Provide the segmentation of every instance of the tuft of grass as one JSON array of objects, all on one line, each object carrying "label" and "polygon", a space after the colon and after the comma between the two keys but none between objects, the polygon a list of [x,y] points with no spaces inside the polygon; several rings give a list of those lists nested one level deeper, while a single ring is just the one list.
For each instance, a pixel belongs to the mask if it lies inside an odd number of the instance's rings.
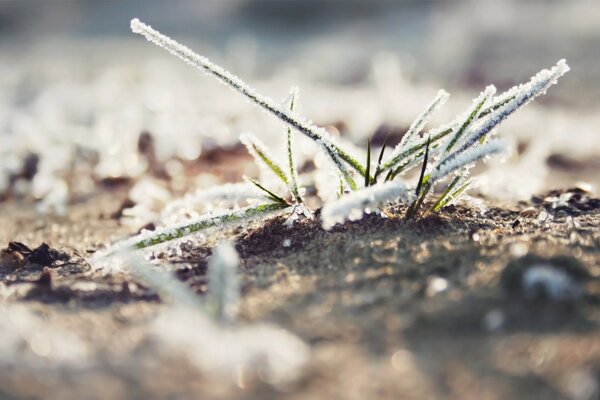
[{"label": "tuft of grass", "polygon": [[[400,142],[384,161],[384,155],[387,144],[387,137],[380,152],[373,177],[371,173],[371,141],[367,142],[366,164],[362,165],[331,138],[325,130],[308,122],[294,111],[298,89],[292,89],[288,107],[280,105],[267,96],[261,95],[238,77],[136,19],[131,21],[131,31],[143,35],[146,39],[215,78],[287,124],[286,139],[287,169],[281,166],[269,155],[265,146],[252,136],[242,138],[248,149],[258,163],[267,167],[288,187],[293,202],[302,204],[293,154],[292,129],[302,133],[317,143],[335,166],[340,177],[340,197],[335,201],[323,207],[324,225],[343,221],[347,217],[355,218],[358,214],[390,201],[409,200],[413,201],[407,212],[415,216],[437,183],[452,177],[451,182],[435,202],[431,210],[435,212],[460,197],[470,186],[472,181],[467,178],[468,171],[477,161],[506,150],[503,142],[487,140],[493,130],[508,117],[552,86],[569,68],[565,61],[561,60],[551,69],[541,71],[524,84],[519,85],[494,98],[495,87],[489,86],[475,99],[470,107],[453,121],[437,128],[421,133],[431,118],[447,101],[449,94],[443,90],[439,91],[427,107],[413,122]],[[273,202],[242,211],[251,217],[260,213],[284,208],[292,204],[285,197],[268,189],[259,181],[247,179]],[[415,189],[410,189],[396,178],[420,164],[421,170]],[[156,236],[143,242],[153,244],[180,237],[190,231],[190,225],[168,233]],[[200,224],[192,224],[192,228],[197,230],[213,224],[204,219]],[[363,179],[365,189],[359,190],[355,173]],[[377,184],[377,177],[386,172],[384,182]],[[231,217],[242,210],[230,212]]]}]

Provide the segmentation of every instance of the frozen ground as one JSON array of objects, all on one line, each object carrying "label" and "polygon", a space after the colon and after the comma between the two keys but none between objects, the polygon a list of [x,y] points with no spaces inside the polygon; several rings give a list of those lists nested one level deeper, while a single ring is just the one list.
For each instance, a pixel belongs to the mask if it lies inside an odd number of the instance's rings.
[{"label": "frozen ground", "polygon": [[[223,40],[203,39],[194,28],[180,28],[176,20],[150,21],[243,77],[263,92],[283,102],[291,85],[300,87],[300,112],[355,146],[362,158],[367,137],[381,139],[389,129],[398,137],[442,86],[453,95],[434,123],[448,122],[490,82],[504,89],[565,57],[573,70],[540,101],[526,107],[498,129],[514,149],[506,160],[488,162],[480,169],[480,185],[470,193],[477,199],[417,222],[371,217],[324,232],[316,219],[288,228],[282,217],[266,224],[228,231],[240,255],[240,316],[235,324],[222,327],[196,311],[171,306],[170,299],[137,274],[97,272],[84,260],[107,243],[160,219],[162,206],[183,194],[258,173],[237,143],[240,133],[251,131],[271,146],[283,145],[282,125],[206,77],[135,37],[53,37],[43,42],[34,39],[45,32],[32,29],[24,47],[5,39],[1,44],[0,85],[0,248],[15,240],[33,248],[44,242],[65,252],[68,259],[27,261],[19,251],[3,252],[0,268],[0,398],[159,398],[169,396],[213,398],[301,398],[596,399],[600,391],[599,288],[599,243],[600,128],[597,53],[600,11],[592,2],[571,2],[544,8],[537,3],[516,6],[508,2],[495,6],[413,7],[374,14],[379,24],[356,22],[351,30],[325,10],[314,35],[308,35],[302,23],[281,36],[259,30],[255,36],[242,36],[244,17],[217,8],[212,18],[226,20]],[[217,238],[202,237],[177,252],[156,253],[153,261],[174,274],[201,299],[206,298],[208,262]],[[301,166],[315,154],[313,145],[299,137]],[[271,21],[259,6],[249,20]],[[117,15],[126,30],[130,16]]]}]

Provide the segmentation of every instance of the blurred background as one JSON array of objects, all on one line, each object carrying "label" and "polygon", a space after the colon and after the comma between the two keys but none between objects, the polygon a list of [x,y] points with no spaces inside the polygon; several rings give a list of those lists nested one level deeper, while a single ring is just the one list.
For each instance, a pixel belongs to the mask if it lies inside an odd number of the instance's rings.
[{"label": "blurred background", "polygon": [[[594,184],[600,183],[598,153],[600,149],[598,108],[600,104],[600,4],[596,1],[309,1],[289,0],[267,1],[231,0],[217,1],[0,1],[0,191],[5,197],[70,200],[74,194],[88,193],[98,179],[141,176],[148,166],[136,153],[140,132],[151,132],[156,142],[159,161],[197,159],[206,147],[231,146],[242,131],[251,131],[274,143],[281,138],[281,124],[250,106],[244,100],[130,32],[129,20],[138,18],[216,61],[275,99],[284,100],[290,85],[301,87],[301,113],[317,123],[328,126],[358,146],[387,130],[403,131],[441,87],[451,92],[453,97],[436,122],[445,122],[462,110],[488,83],[505,90],[565,57],[573,70],[556,86],[499,130],[513,142],[513,154],[507,162],[481,182],[481,192],[497,198],[526,198],[537,191],[581,180]],[[35,160],[35,175],[26,169]],[[173,175],[182,167],[172,162]]]}]

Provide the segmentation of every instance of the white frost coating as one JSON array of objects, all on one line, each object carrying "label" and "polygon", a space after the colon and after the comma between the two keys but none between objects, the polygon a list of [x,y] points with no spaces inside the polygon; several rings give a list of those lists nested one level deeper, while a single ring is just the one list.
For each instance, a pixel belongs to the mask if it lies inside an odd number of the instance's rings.
[{"label": "white frost coating", "polygon": [[399,144],[394,149],[388,158],[390,161],[402,153],[407,147],[415,144],[415,142],[418,138],[417,134],[419,133],[431,118],[433,114],[443,106],[449,98],[449,94],[443,90],[439,90],[432,102],[428,106],[413,122]]},{"label": "white frost coating", "polygon": [[405,185],[397,181],[391,181],[385,183],[365,188],[361,190],[344,195],[340,199],[327,203],[323,206],[321,215],[324,229],[331,229],[336,223],[342,223],[347,220],[355,221],[361,219],[364,213],[374,209],[382,204],[399,200],[409,200],[413,198],[413,193],[407,189]]},{"label": "white frost coating", "polygon": [[545,69],[541,71],[531,78],[529,82],[518,86],[512,89],[506,94],[501,96],[502,99],[513,98],[488,115],[483,121],[472,128],[459,150],[463,150],[473,145],[514,112],[526,105],[536,97],[542,94],[545,94],[548,88],[556,83],[560,77],[570,70],[570,69],[563,58],[553,67],[549,70]]},{"label": "white frost coating", "polygon": [[201,188],[178,199],[166,204],[161,214],[161,220],[165,222],[170,220],[174,217],[186,214],[195,215],[195,211],[199,208],[207,209],[237,205],[238,203],[257,200],[262,201],[268,200],[264,193],[251,184],[245,183],[233,183],[212,187],[207,189]]},{"label": "white frost coating", "polygon": [[490,102],[492,97],[496,92],[495,86],[489,84],[485,89],[478,97],[474,99],[470,107],[462,114],[457,117],[451,124],[451,125],[455,126],[449,136],[447,141],[440,148],[447,152],[464,140],[461,140],[468,131],[475,123],[484,109]]},{"label": "white frost coating", "polygon": [[[89,262],[93,265],[96,264],[103,258],[125,249],[132,249],[139,244],[143,244],[145,248],[156,245],[151,243],[154,240],[161,239],[162,243],[173,240],[178,240],[205,230],[223,228],[229,226],[242,225],[247,222],[282,214],[292,211],[290,207],[271,210],[253,213],[250,213],[255,206],[250,206],[226,212],[205,214],[197,218],[192,218],[185,222],[159,228],[153,231],[146,230],[135,236],[116,242],[103,251],[96,252]],[[196,232],[193,231],[190,226],[202,224],[208,222],[213,222],[214,219],[214,225]],[[167,238],[182,231],[185,233],[182,236],[172,239]]]},{"label": "white frost coating", "polygon": [[536,291],[542,290],[550,299],[560,301],[576,299],[582,295],[582,289],[580,285],[564,271],[558,269],[548,265],[534,265],[525,272],[522,278],[522,286],[525,296],[532,298],[540,294]]},{"label": "white frost coating", "polygon": [[135,18],[131,20],[131,30],[135,33],[141,34],[149,41],[168,51],[185,62],[215,77],[231,89],[238,92],[255,104],[270,112],[287,124],[320,144],[324,150],[332,159],[344,177],[350,185],[354,184],[353,178],[345,164],[341,160],[339,151],[334,145],[327,131],[308,122],[293,112],[286,109],[270,98],[258,93],[238,77],[212,62],[207,58],[196,53],[187,47],[164,35]]},{"label": "white frost coating", "polygon": [[[293,134],[292,130],[288,125],[287,130],[286,151],[288,159],[288,169],[289,181],[288,186],[290,191],[296,202],[302,203],[302,199],[298,185],[298,176],[293,145]],[[289,109],[293,112],[298,102],[299,92],[298,87],[291,87],[289,98],[286,102]]]},{"label": "white frost coating", "polygon": [[312,220],[314,217],[312,213],[309,208],[302,204],[297,204],[293,206],[293,210],[289,216],[284,223],[287,227],[292,227],[295,222],[303,218],[310,220]]},{"label": "white frost coating", "polygon": [[471,148],[465,151],[458,151],[452,154],[440,162],[437,168],[431,173],[428,184],[432,185],[436,182],[448,176],[457,170],[487,156],[505,151],[506,149],[506,145],[503,141],[495,140],[479,146]]},{"label": "white frost coating", "polygon": [[219,320],[225,322],[232,322],[236,318],[239,295],[239,282],[238,277],[239,257],[233,245],[230,241],[223,241],[215,248],[212,256],[209,261],[207,276],[208,280],[207,301],[208,307],[212,314]]}]

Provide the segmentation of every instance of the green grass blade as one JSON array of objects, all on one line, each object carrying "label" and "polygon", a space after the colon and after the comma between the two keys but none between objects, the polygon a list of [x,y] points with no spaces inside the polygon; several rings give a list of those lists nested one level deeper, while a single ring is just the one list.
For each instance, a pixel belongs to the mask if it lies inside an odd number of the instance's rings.
[{"label": "green grass blade", "polygon": [[478,119],[481,112],[482,108],[489,100],[495,91],[495,87],[489,85],[481,95],[475,105],[471,108],[471,112],[469,114],[462,124],[458,128],[453,136],[450,140],[444,151],[445,153],[449,152],[463,135],[470,126]]},{"label": "green grass blade", "polygon": [[[293,152],[293,142],[292,137],[293,133],[291,127],[287,126],[287,141],[286,141],[288,161],[289,175],[289,181],[288,185],[291,193],[296,202],[300,203],[304,202],[300,194],[297,181],[298,181],[298,175],[295,162],[295,158]],[[297,94],[298,92],[296,88],[292,88],[291,93],[290,105],[289,107],[290,111],[294,111],[295,106],[297,99]]]},{"label": "green grass blade", "polygon": [[240,222],[245,220],[264,216],[265,215],[288,207],[288,204],[276,203],[271,203],[243,208],[238,210],[202,218],[190,223],[173,228],[166,228],[154,233],[144,234],[139,240],[135,237],[131,239],[131,244],[130,248],[137,249],[142,249],[185,237],[204,230],[215,227],[221,227],[230,224]]},{"label": "green grass blade", "polygon": [[364,186],[367,187],[370,185],[370,176],[371,156],[371,142],[369,138],[368,140],[367,147],[366,168],[366,173],[364,174],[365,180]]},{"label": "green grass blade", "polygon": [[460,180],[462,177],[462,175],[457,175],[459,176],[454,177],[450,184],[448,185],[444,191],[438,198],[434,204],[431,209],[431,211],[436,212],[440,210],[443,206],[443,204],[445,204],[446,199],[449,194],[454,188]]},{"label": "green grass blade", "polygon": [[421,188],[423,187],[428,160],[430,145],[430,138],[428,138],[423,161],[419,179],[415,193],[416,196],[419,196]]},{"label": "green grass blade", "polygon": [[256,187],[265,192],[270,199],[278,203],[282,203],[287,204],[286,200],[276,194],[262,185],[260,183],[253,179],[245,176],[244,179],[249,182],[255,185]]},{"label": "green grass blade", "polygon": [[379,175],[381,171],[380,169],[382,161],[384,155],[388,140],[390,136],[391,132],[388,131],[388,132],[385,137],[383,143],[381,150],[379,154],[375,173],[373,179],[376,183],[377,178]]},{"label": "green grass blade", "polygon": [[440,210],[444,207],[449,204],[453,201],[455,200],[466,191],[471,184],[473,180],[468,180],[462,185],[457,189],[445,198],[433,211],[436,212]]}]

